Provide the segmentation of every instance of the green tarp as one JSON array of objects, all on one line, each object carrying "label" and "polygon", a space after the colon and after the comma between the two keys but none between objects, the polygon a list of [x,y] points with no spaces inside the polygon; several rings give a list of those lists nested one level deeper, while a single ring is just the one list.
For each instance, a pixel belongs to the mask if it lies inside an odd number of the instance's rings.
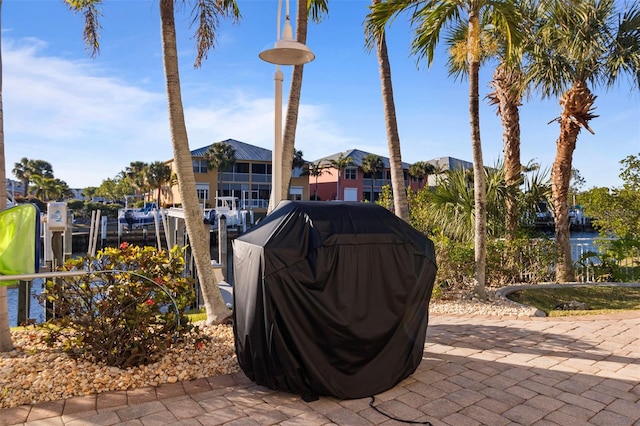
[{"label": "green tarp", "polygon": [[[32,274],[38,272],[40,256],[40,216],[39,209],[34,204],[24,204],[0,211],[0,275]],[[0,285],[12,285],[17,281],[0,281]]]}]

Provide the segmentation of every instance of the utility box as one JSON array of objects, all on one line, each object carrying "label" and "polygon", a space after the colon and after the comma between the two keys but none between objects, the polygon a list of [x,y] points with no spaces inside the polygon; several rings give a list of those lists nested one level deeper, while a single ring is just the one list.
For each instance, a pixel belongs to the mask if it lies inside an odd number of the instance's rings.
[{"label": "utility box", "polygon": [[47,227],[49,231],[56,232],[61,231],[65,231],[67,226],[67,204],[64,202],[48,202],[47,221]]}]

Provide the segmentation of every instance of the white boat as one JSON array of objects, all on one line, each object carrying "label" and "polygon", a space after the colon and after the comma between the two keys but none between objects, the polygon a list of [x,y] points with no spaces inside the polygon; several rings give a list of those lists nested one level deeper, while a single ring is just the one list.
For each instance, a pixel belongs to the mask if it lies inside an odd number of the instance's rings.
[{"label": "white boat", "polygon": [[226,219],[227,227],[236,227],[242,225],[243,220],[242,215],[243,210],[239,209],[239,198],[231,196],[221,196],[216,198],[216,205],[214,209],[205,209],[205,218],[211,225],[216,226],[219,217],[223,215]]},{"label": "white boat", "polygon": [[145,207],[136,209],[132,208],[119,209],[118,223],[122,225],[126,225],[129,230],[140,227],[154,225],[157,217],[158,222],[162,222],[162,215],[156,203],[145,203]]}]

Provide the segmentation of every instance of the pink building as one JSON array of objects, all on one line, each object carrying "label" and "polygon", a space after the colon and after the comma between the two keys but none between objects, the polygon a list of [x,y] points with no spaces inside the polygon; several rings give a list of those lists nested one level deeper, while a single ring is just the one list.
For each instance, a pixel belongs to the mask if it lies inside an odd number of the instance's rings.
[{"label": "pink building", "polygon": [[[387,157],[379,156],[383,164],[383,171],[374,176],[364,173],[361,166],[364,158],[372,154],[356,149],[352,149],[315,160],[313,163],[322,165],[326,167],[324,173],[319,176],[309,176],[309,183],[310,187],[309,194],[312,200],[316,193],[319,200],[365,201],[377,201],[385,184],[391,186],[390,163]],[[407,174],[410,164],[402,162],[405,180],[405,188],[410,186],[413,190],[418,190],[418,181]],[[331,165],[331,160],[338,161],[341,155],[345,158],[352,158],[351,164],[338,173],[337,169]]]}]

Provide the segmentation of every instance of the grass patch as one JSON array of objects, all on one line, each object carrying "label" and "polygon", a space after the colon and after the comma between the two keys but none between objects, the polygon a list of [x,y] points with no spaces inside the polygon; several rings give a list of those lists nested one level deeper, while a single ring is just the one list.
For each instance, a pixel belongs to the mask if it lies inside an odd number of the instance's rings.
[{"label": "grass patch", "polygon": [[207,317],[205,309],[192,309],[194,310],[189,310],[185,312],[185,316],[187,317],[190,322],[194,323],[199,321],[203,321],[207,319]]},{"label": "grass patch", "polygon": [[560,316],[602,314],[628,310],[640,310],[640,287],[606,286],[589,286],[571,287],[567,286],[562,288],[536,288],[517,291],[508,295],[509,299],[522,304],[533,306],[546,313],[549,317]]}]

